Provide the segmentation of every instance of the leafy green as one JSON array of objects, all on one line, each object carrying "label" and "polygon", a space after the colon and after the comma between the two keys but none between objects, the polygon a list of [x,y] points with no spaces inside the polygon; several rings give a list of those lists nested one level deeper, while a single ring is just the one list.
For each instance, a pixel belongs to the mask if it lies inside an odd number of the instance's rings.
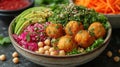
[{"label": "leafy green", "polygon": [[104,29],[109,29],[110,25],[107,23],[103,23],[103,26],[106,28]]},{"label": "leafy green", "polygon": [[[104,41],[104,39],[102,38],[98,38],[91,46],[85,49],[85,52],[89,52],[93,50],[95,48],[101,45]],[[67,55],[77,54],[82,53],[80,51],[75,48],[76,49],[74,49],[70,52],[67,53]]]},{"label": "leafy green", "polygon": [[78,54],[80,53],[75,47],[72,51],[67,53],[67,55]]},{"label": "leafy green", "polygon": [[11,38],[7,37],[0,36],[0,45],[3,45],[7,43],[11,43],[10,39]]},{"label": "leafy green", "polygon": [[94,36],[95,35],[93,31],[94,31],[94,28],[91,28],[89,31],[91,36]]},{"label": "leafy green", "polygon": [[87,48],[86,49],[87,53],[88,52],[92,50],[100,45],[104,42],[103,38],[99,38],[92,44],[93,45]]},{"label": "leafy green", "polygon": [[[107,24],[105,23],[109,20],[103,15],[98,13],[94,10],[92,9],[88,9],[82,6],[76,6],[72,4],[68,4],[70,5],[61,5],[55,9],[52,16],[48,18],[50,19],[48,19],[50,22],[63,24],[65,26],[68,22],[72,20],[80,22],[82,22],[86,30],[87,28],[88,30],[89,25],[94,22],[101,22],[102,24]],[[107,25],[103,25],[105,26]]]},{"label": "leafy green", "polygon": [[29,32],[26,36],[26,39],[28,43],[30,40],[30,34]]}]

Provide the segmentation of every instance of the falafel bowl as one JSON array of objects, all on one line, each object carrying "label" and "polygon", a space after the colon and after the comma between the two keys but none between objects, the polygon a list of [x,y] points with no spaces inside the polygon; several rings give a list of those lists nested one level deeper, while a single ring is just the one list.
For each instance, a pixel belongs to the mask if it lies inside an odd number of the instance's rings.
[{"label": "falafel bowl", "polygon": [[[73,64],[76,63],[82,64],[87,62],[98,56],[106,47],[110,40],[111,32],[111,26],[107,19],[104,15],[100,14],[95,11],[91,9],[88,9],[82,6],[76,6],[72,4],[68,5],[64,5],[58,6],[53,9],[45,7],[35,7],[28,9],[23,12],[13,20],[9,27],[9,35],[14,47],[16,48],[18,52],[28,59],[36,63],[42,65],[46,65],[42,63],[46,63],[51,65],[55,64],[59,65],[62,64],[62,65],[66,64],[66,65],[70,64],[72,65],[70,62],[72,62]],[[68,63],[61,63],[68,61],[67,57],[70,60],[71,60],[70,57],[77,57],[86,55],[89,54],[90,54],[95,57],[88,57],[88,60],[87,58],[82,61],[82,60],[75,61],[74,63],[73,62],[72,61],[66,62]],[[44,57],[47,57],[47,62],[42,60],[44,59]],[[97,54],[92,55],[93,52],[97,53]],[[50,62],[54,60],[56,62]],[[57,61],[55,59],[60,59]],[[39,56],[42,56],[40,59]],[[56,58],[54,59],[50,59],[52,58]],[[32,55],[31,56],[30,54],[32,53]],[[40,63],[38,62],[43,61]],[[36,56],[32,56],[35,55],[37,56],[35,57]],[[72,59],[73,60],[76,58]]]}]

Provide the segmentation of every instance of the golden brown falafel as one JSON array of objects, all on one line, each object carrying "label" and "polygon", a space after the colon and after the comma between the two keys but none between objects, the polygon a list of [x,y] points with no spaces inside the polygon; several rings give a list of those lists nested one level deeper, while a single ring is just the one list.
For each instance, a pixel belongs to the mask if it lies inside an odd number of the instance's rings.
[{"label": "golden brown falafel", "polygon": [[91,24],[88,29],[90,32],[93,32],[96,38],[104,37],[106,33],[105,27],[99,22],[95,22]]},{"label": "golden brown falafel", "polygon": [[63,36],[64,32],[63,27],[61,24],[54,24],[52,23],[51,25],[50,23],[46,29],[46,33],[49,37],[54,38],[58,38],[62,36]]},{"label": "golden brown falafel", "polygon": [[78,32],[75,36],[75,40],[77,43],[79,45],[84,48],[86,48],[92,45],[92,44],[95,40],[95,37],[90,35],[88,31],[86,30],[82,30]]},{"label": "golden brown falafel", "polygon": [[76,45],[74,44],[72,36],[70,36],[66,35],[66,36],[61,37],[59,41],[57,46],[58,48],[67,52],[71,51],[74,47],[75,48]]},{"label": "golden brown falafel", "polygon": [[76,21],[72,21],[68,22],[68,23],[65,28],[65,31],[67,35],[72,35],[70,36],[74,35],[73,36],[80,30],[83,30],[84,28],[81,22],[79,23]]}]

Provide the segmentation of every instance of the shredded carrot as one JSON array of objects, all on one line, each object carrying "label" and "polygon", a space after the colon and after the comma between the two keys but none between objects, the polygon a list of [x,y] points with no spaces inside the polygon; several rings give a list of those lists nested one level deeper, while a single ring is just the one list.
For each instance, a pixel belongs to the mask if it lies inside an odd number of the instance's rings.
[{"label": "shredded carrot", "polygon": [[96,11],[101,13],[108,14],[120,14],[120,0],[74,0],[74,3],[77,5],[81,5],[86,7],[95,9]]}]

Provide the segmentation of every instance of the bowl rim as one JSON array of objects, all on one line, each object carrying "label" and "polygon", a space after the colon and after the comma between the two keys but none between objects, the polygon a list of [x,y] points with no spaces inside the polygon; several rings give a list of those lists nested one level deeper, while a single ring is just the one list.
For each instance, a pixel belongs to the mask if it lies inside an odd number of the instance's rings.
[{"label": "bowl rim", "polygon": [[34,0],[28,0],[30,4],[22,8],[15,10],[4,10],[0,9],[0,12],[3,13],[10,13],[8,12],[12,13],[10,12],[15,12],[23,10],[30,7],[30,6],[34,5]]},{"label": "bowl rim", "polygon": [[104,14],[105,16],[110,17],[120,17],[120,14]]},{"label": "bowl rim", "polygon": [[13,47],[15,45],[16,46],[22,50],[27,52],[31,54],[33,54],[39,56],[45,57],[58,58],[64,58],[75,57],[88,55],[93,53],[101,48],[106,45],[107,45],[107,44],[110,40],[110,39],[112,32],[112,27],[110,23],[111,22],[106,22],[109,24],[109,28],[107,32],[107,35],[103,43],[99,46],[95,48],[91,51],[83,53],[70,55],[64,56],[54,56],[42,54],[38,54],[30,50],[24,48],[18,44],[15,40],[12,35],[12,24],[14,23],[16,22],[14,22],[16,18],[14,18],[10,24],[8,29],[8,33],[12,43],[13,42],[14,42]]}]

